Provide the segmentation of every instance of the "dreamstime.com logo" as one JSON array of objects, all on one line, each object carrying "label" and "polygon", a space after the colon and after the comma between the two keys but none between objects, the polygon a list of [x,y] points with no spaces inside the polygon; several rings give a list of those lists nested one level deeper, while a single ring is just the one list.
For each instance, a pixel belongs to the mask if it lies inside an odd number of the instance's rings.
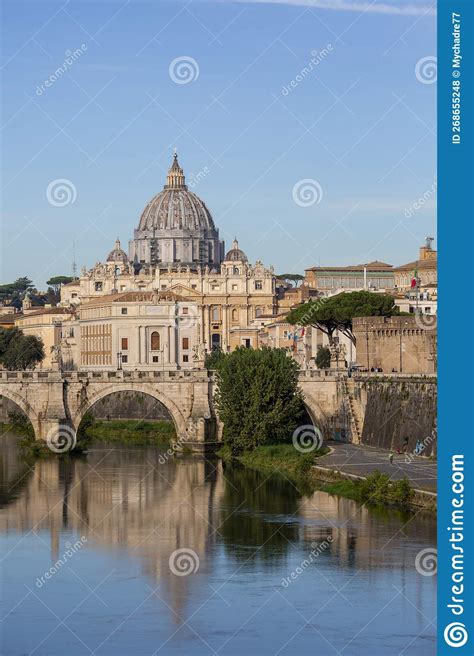
[{"label": "dreamstime.com logo", "polygon": [[308,207],[321,202],[323,195],[323,191],[319,182],[313,179],[302,179],[295,183],[292,192],[293,199],[296,204],[301,207]]},{"label": "dreamstime.com logo", "polygon": [[46,192],[46,197],[49,203],[55,207],[64,207],[75,202],[77,197],[77,191],[75,186],[69,179],[55,179],[49,183]]},{"label": "dreamstime.com logo", "polygon": [[437,549],[430,547],[422,550],[417,553],[415,560],[415,567],[418,573],[424,576],[434,576],[437,572]]},{"label": "dreamstime.com logo", "polygon": [[295,429],[292,438],[292,442],[295,449],[302,453],[309,453],[316,449],[322,448],[323,440],[322,433],[317,427],[311,424],[312,425],[303,425]]},{"label": "dreamstime.com logo", "polygon": [[433,56],[427,56],[418,60],[415,67],[415,75],[418,81],[424,84],[434,84],[437,80],[437,57]]},{"label": "dreamstime.com logo", "polygon": [[53,428],[47,433],[46,442],[48,447],[53,453],[62,454],[71,451],[75,448],[77,441],[76,431],[72,427],[63,424]]},{"label": "dreamstime.com logo", "polygon": [[189,56],[180,56],[171,61],[169,68],[169,75],[171,80],[176,84],[183,85],[195,82],[199,77],[200,70],[197,61],[193,58]]},{"label": "dreamstime.com logo", "polygon": [[453,622],[445,627],[443,636],[445,641],[448,646],[458,648],[463,646],[467,643],[468,637],[468,633],[464,624],[459,622]]},{"label": "dreamstime.com logo", "polygon": [[170,571],[175,575],[181,577],[196,573],[199,569],[200,561],[198,555],[194,550],[187,548],[176,549],[170,556],[169,563]]}]

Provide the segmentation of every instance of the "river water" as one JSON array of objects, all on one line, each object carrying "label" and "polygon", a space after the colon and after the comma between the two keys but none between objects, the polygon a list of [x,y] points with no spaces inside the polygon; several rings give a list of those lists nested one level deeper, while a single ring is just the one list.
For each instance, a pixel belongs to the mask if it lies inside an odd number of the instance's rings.
[{"label": "river water", "polygon": [[423,514],[404,516],[391,511],[368,510],[351,501],[319,492],[305,497],[288,481],[197,457],[175,458],[156,448],[92,448],[85,458],[37,461],[32,467],[20,459],[14,436],[2,437],[0,457],[0,533],[2,556],[2,654],[47,656],[102,655],[229,655],[242,656],[274,654],[331,656],[435,655],[435,576],[420,574],[414,564],[418,553],[435,547],[436,530],[434,518]]}]

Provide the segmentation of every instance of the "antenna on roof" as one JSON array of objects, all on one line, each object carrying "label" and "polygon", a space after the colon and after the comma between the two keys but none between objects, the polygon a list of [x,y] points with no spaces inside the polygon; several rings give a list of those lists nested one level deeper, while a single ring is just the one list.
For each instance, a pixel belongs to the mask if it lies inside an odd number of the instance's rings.
[{"label": "antenna on roof", "polygon": [[73,241],[72,252],[72,273],[73,279],[77,279],[77,267],[75,249],[75,241]]}]

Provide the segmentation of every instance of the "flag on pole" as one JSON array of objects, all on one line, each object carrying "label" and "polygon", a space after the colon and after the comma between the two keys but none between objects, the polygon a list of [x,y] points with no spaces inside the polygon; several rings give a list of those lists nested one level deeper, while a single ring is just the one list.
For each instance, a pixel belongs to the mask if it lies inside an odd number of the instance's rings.
[{"label": "flag on pole", "polygon": [[411,281],[411,288],[413,288],[417,287],[418,283],[418,270],[416,266],[413,276],[413,277]]}]

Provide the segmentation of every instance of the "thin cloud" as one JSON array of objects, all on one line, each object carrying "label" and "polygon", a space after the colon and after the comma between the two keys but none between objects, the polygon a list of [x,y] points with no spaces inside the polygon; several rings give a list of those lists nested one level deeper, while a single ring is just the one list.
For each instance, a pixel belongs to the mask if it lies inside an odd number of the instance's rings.
[{"label": "thin cloud", "polygon": [[371,2],[355,2],[348,0],[215,0],[218,2],[231,2],[253,4],[279,4],[289,6],[306,6],[325,10],[342,11],[396,15],[405,16],[436,16],[436,11],[435,6],[425,5],[403,4],[398,5],[379,2],[375,0]]}]

